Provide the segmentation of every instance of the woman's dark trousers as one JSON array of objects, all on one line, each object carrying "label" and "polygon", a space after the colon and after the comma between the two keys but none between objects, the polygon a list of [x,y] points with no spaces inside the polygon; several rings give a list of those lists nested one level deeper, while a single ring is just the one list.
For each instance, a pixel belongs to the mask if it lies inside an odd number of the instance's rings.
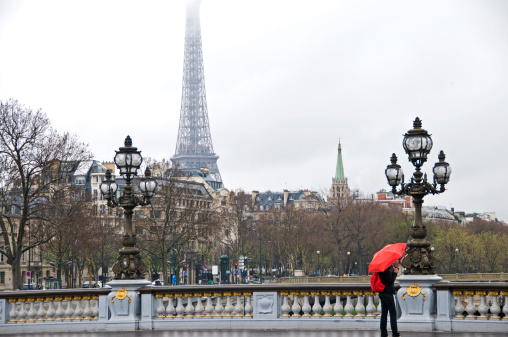
[{"label": "woman's dark trousers", "polygon": [[381,301],[382,308],[381,317],[380,327],[381,331],[381,337],[388,337],[387,326],[387,315],[389,311],[390,317],[390,321],[392,333],[392,336],[399,336],[397,325],[397,317],[395,305],[394,294],[389,294],[379,293],[379,297]]}]

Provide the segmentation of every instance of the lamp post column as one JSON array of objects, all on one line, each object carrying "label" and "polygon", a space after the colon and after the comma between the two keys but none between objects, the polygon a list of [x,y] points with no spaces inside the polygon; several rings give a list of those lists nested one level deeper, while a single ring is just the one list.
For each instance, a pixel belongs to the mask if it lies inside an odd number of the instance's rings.
[{"label": "lamp post column", "polygon": [[259,267],[259,276],[260,284],[264,283],[263,282],[262,277],[262,240],[261,229],[259,229],[259,244],[260,250]]},{"label": "lamp post column", "polygon": [[[449,317],[440,317],[436,318],[433,314],[433,306],[436,294],[431,285],[443,279],[435,274],[434,269],[438,263],[433,255],[433,251],[427,238],[427,230],[422,218],[422,210],[423,198],[428,194],[438,194],[445,191],[444,185],[448,183],[451,172],[449,164],[445,162],[445,156],[442,150],[438,156],[439,161],[434,166],[433,171],[434,175],[433,180],[429,182],[426,174],[422,173],[421,167],[427,161],[427,157],[433,146],[433,141],[427,131],[422,128],[421,120],[417,117],[414,121],[413,128],[404,135],[403,146],[409,160],[413,165],[415,169],[409,182],[404,183],[404,176],[401,166],[397,164],[397,156],[393,153],[391,159],[391,164],[386,167],[385,174],[394,195],[407,195],[412,197],[415,209],[414,220],[410,233],[412,238],[408,243],[402,265],[405,269],[403,275],[397,278],[400,285],[397,295],[401,310],[401,316],[397,324],[402,328],[415,329],[415,323],[420,330],[434,330],[444,324],[449,324]],[[418,290],[418,296],[414,296],[413,288]],[[412,300],[407,300],[407,295],[411,296]]]}]

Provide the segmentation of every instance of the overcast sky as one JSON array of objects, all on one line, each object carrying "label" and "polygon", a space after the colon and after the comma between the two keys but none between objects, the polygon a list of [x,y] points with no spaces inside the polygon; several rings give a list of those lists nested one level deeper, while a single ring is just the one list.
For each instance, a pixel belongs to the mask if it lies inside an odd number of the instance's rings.
[{"label": "overcast sky", "polygon": [[[383,173],[392,153],[396,152],[407,178],[413,170],[402,147],[403,134],[410,129],[416,115],[422,119],[424,128],[433,135],[434,145],[429,161],[422,169],[430,174],[440,149],[444,150],[453,171],[447,192],[438,196],[426,196],[424,206],[437,205],[468,212],[494,211],[501,220],[508,221],[507,191],[508,157],[507,115],[508,101],[508,1],[446,1],[204,0],[200,10],[208,107],[214,150],[220,156],[218,166],[227,189],[271,191],[306,189],[328,191],[335,169],[338,140],[342,143],[345,173],[351,188],[357,188],[367,196],[389,186]],[[0,99],[16,98],[26,105],[44,110],[59,131],[69,131],[88,144],[98,160],[110,161],[128,134],[144,156],[162,159],[174,155],[179,121],[185,26],[185,0],[138,1],[0,0]]]}]

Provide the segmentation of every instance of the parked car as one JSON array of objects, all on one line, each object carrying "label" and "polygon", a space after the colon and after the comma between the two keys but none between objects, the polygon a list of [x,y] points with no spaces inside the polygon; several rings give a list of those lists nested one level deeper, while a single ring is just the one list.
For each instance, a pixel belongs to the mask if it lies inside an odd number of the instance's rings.
[{"label": "parked car", "polygon": [[[102,287],[102,285],[101,281],[95,282],[97,281],[92,281],[92,288]],[[89,281],[85,281],[83,284],[82,288],[89,288]]]},{"label": "parked car", "polygon": [[163,286],[164,284],[163,280],[157,279],[158,280],[154,280],[152,283],[152,285],[159,286]]},{"label": "parked car", "polygon": [[32,283],[30,284],[24,284],[22,290],[37,290],[37,288],[36,284]]}]

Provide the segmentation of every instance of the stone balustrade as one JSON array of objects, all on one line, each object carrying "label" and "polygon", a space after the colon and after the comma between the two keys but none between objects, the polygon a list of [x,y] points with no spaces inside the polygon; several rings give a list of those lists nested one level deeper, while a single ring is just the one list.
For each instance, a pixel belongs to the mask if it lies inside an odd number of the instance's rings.
[{"label": "stone balustrade", "polygon": [[[336,330],[340,329],[377,330],[379,326],[380,307],[377,294],[370,291],[370,284],[366,283],[292,284],[185,286],[170,287],[144,286],[128,290],[122,289],[76,289],[64,290],[0,292],[0,333],[26,333],[40,331],[95,331],[189,329],[286,329]],[[508,282],[461,282],[439,281],[432,288],[436,300],[430,307],[433,324],[431,329],[450,331],[486,331],[499,332],[508,331]],[[404,319],[399,324],[401,331],[415,330],[416,323]],[[401,288],[399,292],[406,301],[416,295],[408,288]],[[428,296],[422,291],[420,296]]]},{"label": "stone balustrade", "polygon": [[436,328],[457,331],[508,331],[508,282],[458,282],[442,281],[434,285],[438,295]]}]

